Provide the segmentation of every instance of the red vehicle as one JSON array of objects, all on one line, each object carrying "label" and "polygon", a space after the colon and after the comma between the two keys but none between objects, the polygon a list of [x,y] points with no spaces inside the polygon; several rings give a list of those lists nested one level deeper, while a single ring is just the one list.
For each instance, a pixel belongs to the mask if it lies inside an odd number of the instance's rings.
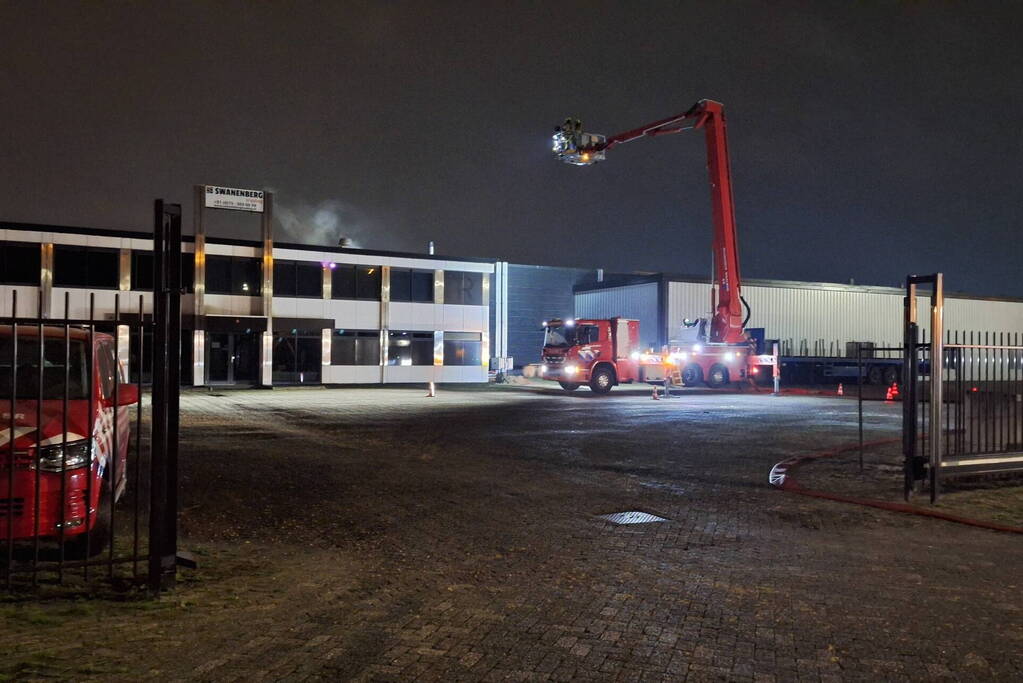
[{"label": "red vehicle", "polygon": [[26,325],[17,327],[16,349],[17,371],[12,368],[16,343],[10,325],[0,326],[0,542],[33,540],[64,541],[65,555],[83,557],[87,549],[95,554],[108,542],[111,507],[125,492],[131,417],[127,407],[138,402],[137,385],[124,383],[124,369],[116,357],[113,337],[94,332],[89,350],[89,332],[78,328],[43,327],[42,372],[40,368],[39,327]]},{"label": "red vehicle", "polygon": [[744,328],[749,318],[749,308],[741,294],[741,282],[724,110],[722,103],[701,99],[686,112],[609,137],[582,132],[579,120],[567,119],[565,126],[556,128],[553,140],[553,152],[560,161],[579,166],[589,166],[604,159],[607,152],[618,145],[646,137],[657,137],[695,129],[704,130],[711,195],[714,273],[710,317],[682,321],[677,338],[669,340],[669,347],[655,358],[646,359],[662,366],[668,366],[670,376],[687,385],[707,384],[715,388],[756,374],[762,366],[777,365],[774,356],[753,354],[753,346]]},{"label": "red vehicle", "polygon": [[639,336],[639,321],[620,318],[607,320],[580,319],[554,320],[545,323],[545,335],[541,371],[542,378],[558,381],[565,390],[572,391],[587,383],[595,393],[607,393],[616,384],[646,381],[643,377]]}]

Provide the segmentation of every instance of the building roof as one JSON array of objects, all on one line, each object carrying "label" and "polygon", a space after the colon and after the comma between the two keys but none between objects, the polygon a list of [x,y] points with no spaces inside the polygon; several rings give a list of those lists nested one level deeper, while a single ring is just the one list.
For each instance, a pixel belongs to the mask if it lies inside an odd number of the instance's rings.
[{"label": "building roof", "polygon": [[[317,245],[279,242],[274,240],[274,248],[363,255],[411,258],[444,261],[462,261],[476,263],[494,263],[495,259],[441,255],[412,252],[351,248],[327,245]],[[149,232],[102,228],[94,228],[27,223],[5,222],[0,221],[0,229],[42,232],[151,240],[154,236]],[[219,244],[262,248],[262,241],[214,237],[206,235],[206,243]],[[194,242],[194,235],[182,234],[182,242]]]}]

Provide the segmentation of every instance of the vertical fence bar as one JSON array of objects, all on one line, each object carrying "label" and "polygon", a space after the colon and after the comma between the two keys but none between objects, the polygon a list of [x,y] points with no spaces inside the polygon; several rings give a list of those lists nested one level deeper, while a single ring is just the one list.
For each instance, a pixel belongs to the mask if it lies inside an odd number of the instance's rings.
[{"label": "vertical fence bar", "polygon": [[120,336],[118,330],[120,323],[120,294],[116,293],[114,297],[114,329],[113,390],[113,418],[110,459],[110,485],[108,493],[110,497],[110,505],[108,555],[108,578],[113,578],[116,538],[116,494],[118,487],[118,473],[120,418],[119,388],[121,383],[119,342]]},{"label": "vertical fence bar", "polygon": [[39,557],[41,500],[41,470],[43,443],[44,443],[43,426],[44,377],[45,367],[45,331],[42,322],[42,296],[40,296],[37,312],[39,320],[37,327],[38,361],[38,376],[37,380],[36,405],[35,459],[33,497],[33,538],[32,575],[31,579],[33,587],[38,584]]},{"label": "vertical fence bar", "polygon": [[904,468],[904,497],[908,501],[915,487],[917,412],[915,395],[916,390],[917,334],[916,319],[917,315],[916,292],[916,284],[910,276],[906,285],[907,295],[904,300],[903,382],[904,386],[903,405],[903,446]]},{"label": "vertical fence bar", "polygon": [[858,422],[859,444],[859,468],[862,473],[864,468],[863,455],[864,448],[863,429],[863,395],[862,391],[863,379],[862,354],[862,342],[856,342],[857,366]]},{"label": "vertical fence bar", "polygon": [[64,321],[63,325],[64,357],[64,389],[62,398],[61,439],[61,483],[60,528],[58,534],[58,582],[63,583],[64,575],[65,549],[67,517],[67,504],[68,500],[66,467],[70,380],[70,333],[69,314],[70,292],[66,291],[64,299]]},{"label": "vertical fence bar", "polygon": [[137,378],[136,382],[138,399],[136,407],[135,442],[134,488],[133,549],[133,578],[138,579],[138,563],[140,542],[140,501],[142,493],[140,486],[141,478],[142,454],[141,440],[142,428],[142,386],[144,363],[144,314],[143,295],[139,295],[138,316],[139,326],[137,330]]},{"label": "vertical fence bar", "polygon": [[95,431],[94,417],[96,400],[95,387],[98,370],[96,361],[95,344],[95,293],[90,293],[89,297],[88,334],[88,341],[86,353],[88,372],[87,382],[88,390],[88,416],[86,420],[88,455],[86,473],[85,519],[84,542],[85,548],[83,568],[83,577],[87,582],[89,575],[89,559],[92,555],[91,539],[92,520],[93,470],[93,455],[95,447],[94,435]]},{"label": "vertical fence bar", "polygon": [[14,531],[15,493],[14,488],[15,476],[16,406],[18,370],[17,361],[18,357],[17,302],[17,290],[12,290],[11,357],[12,379],[10,402],[8,441],[8,482],[6,538],[7,542],[6,555],[6,586],[9,591],[12,586],[13,552],[14,548]]}]

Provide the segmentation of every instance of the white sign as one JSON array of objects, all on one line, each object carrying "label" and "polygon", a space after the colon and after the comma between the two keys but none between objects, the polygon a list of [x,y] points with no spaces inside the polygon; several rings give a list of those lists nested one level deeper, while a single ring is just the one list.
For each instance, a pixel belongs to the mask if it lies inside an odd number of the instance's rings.
[{"label": "white sign", "polygon": [[205,208],[231,209],[262,213],[264,209],[264,192],[260,190],[251,190],[206,185],[205,190]]}]

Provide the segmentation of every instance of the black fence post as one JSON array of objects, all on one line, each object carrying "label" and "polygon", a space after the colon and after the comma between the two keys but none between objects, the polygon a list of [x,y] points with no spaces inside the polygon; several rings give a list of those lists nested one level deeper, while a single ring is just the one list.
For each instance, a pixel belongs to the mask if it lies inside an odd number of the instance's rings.
[{"label": "black fence post", "polygon": [[167,204],[157,199],[154,206],[153,356],[152,409],[151,505],[149,535],[149,588],[154,594],[174,587],[176,567],[177,483],[178,390],[180,347],[180,289],[181,209],[179,204]]}]

